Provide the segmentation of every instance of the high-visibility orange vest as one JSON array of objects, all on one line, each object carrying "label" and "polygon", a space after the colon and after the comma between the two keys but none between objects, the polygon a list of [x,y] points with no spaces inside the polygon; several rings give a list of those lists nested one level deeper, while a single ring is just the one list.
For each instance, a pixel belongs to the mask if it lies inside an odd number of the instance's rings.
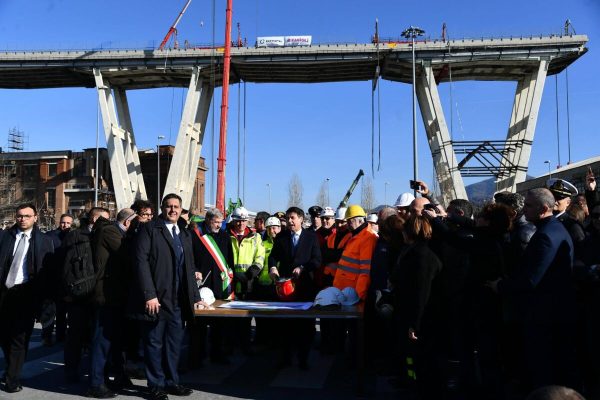
[{"label": "high-visibility orange vest", "polygon": [[[351,239],[352,235],[350,231],[346,229],[342,231],[335,229],[327,238],[327,242],[326,246],[330,249],[344,249],[349,240]],[[335,272],[337,268],[337,263],[330,263],[324,266],[324,274],[335,276]],[[344,235],[340,241],[336,244],[336,239],[339,233]]]},{"label": "high-visibility orange vest", "polygon": [[351,237],[346,245],[335,271],[333,286],[341,290],[347,287],[351,287],[355,289],[362,300],[366,299],[367,293],[370,283],[370,278],[371,260],[377,240],[377,236],[365,226],[359,233]]}]

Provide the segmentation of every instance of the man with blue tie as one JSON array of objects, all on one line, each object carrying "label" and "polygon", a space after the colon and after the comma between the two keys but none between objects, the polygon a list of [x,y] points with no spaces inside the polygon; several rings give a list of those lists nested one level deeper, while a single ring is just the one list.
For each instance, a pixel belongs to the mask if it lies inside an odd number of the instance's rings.
[{"label": "man with blue tie", "polygon": [[137,291],[129,302],[133,316],[141,320],[144,345],[146,372],[151,400],[168,400],[168,394],[179,396],[189,396],[193,391],[179,384],[179,378],[177,370],[184,331],[184,321],[192,321],[195,303],[200,301],[194,274],[194,265],[191,236],[180,219],[182,209],[181,198],[175,194],[169,194],[164,197],[161,207],[162,213],[158,219],[141,226],[135,246],[135,275]]},{"label": "man with blue tie", "polygon": [[32,204],[23,204],[16,208],[16,223],[3,235],[0,244],[0,319],[2,328],[0,330],[0,343],[3,351],[6,364],[4,382],[6,391],[12,393],[21,391],[20,375],[26,356],[29,341],[34,325],[35,314],[43,299],[50,296],[46,289],[51,278],[51,258],[54,248],[52,239],[42,233],[36,225],[37,219],[36,207]]},{"label": "man with blue tie", "polygon": [[[287,221],[289,229],[280,233],[275,239],[268,262],[270,267],[269,271],[272,279],[276,281],[282,278],[292,278],[295,284],[293,301],[313,302],[316,294],[315,286],[309,273],[314,271],[321,263],[321,254],[317,234],[311,229],[303,229],[304,215],[303,210],[297,207],[290,207],[286,213]],[[315,321],[311,319],[306,320],[282,320],[280,332],[282,353],[279,363],[279,367],[287,367],[291,362],[291,349],[293,343],[297,346],[298,365],[301,370],[308,369],[307,359],[315,330]]]}]

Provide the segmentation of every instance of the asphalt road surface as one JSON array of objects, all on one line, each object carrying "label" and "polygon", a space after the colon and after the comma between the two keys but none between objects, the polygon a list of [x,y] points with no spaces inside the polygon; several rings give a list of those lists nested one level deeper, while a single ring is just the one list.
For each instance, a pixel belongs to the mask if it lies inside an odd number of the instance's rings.
[{"label": "asphalt road surface", "polygon": [[[194,392],[189,399],[275,399],[279,400],[310,399],[349,399],[359,397],[373,399],[409,399],[413,397],[395,389],[389,382],[389,377],[376,374],[373,368],[366,367],[365,376],[365,389],[362,395],[357,395],[356,389],[357,373],[351,356],[342,354],[336,356],[319,354],[317,350],[311,351],[308,371],[302,371],[294,364],[290,367],[280,370],[276,369],[277,353],[266,346],[257,346],[254,354],[250,356],[235,354],[231,357],[229,365],[215,365],[205,360],[203,366],[196,370],[182,371],[181,383],[192,388]],[[0,399],[29,400],[45,399],[62,400],[83,398],[87,388],[86,376],[80,383],[67,384],[64,378],[63,347],[61,343],[50,347],[41,346],[40,328],[37,324],[32,337],[28,355],[22,376],[23,391],[13,394],[0,391]],[[135,387],[131,390],[120,392],[118,398],[123,399],[146,399],[146,380],[133,380]],[[86,356],[81,363],[85,366],[90,361]],[[4,358],[1,359],[0,367],[4,369]],[[182,358],[186,356],[185,349]]]}]

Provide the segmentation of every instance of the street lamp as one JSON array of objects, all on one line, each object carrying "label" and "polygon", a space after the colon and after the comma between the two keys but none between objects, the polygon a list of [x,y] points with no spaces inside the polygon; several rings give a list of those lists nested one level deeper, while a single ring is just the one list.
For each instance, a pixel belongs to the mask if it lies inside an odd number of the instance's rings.
[{"label": "street lamp", "polygon": [[[411,39],[412,45],[412,89],[413,125],[413,180],[418,180],[418,169],[417,146],[417,138],[416,115],[416,91],[415,84],[416,80],[415,63],[415,38],[424,35],[425,31],[417,27],[411,26],[400,34],[407,39]],[[416,188],[415,187],[414,192],[415,198],[417,194]]]},{"label": "street lamp", "polygon": [[326,206],[330,206],[329,199],[329,186],[330,178],[326,178]]},{"label": "street lamp", "polygon": [[165,137],[164,135],[159,135],[157,138],[157,207],[157,211],[160,207],[161,198],[160,193],[161,193],[160,186],[161,177],[160,174],[160,141],[166,138]]},{"label": "street lamp", "polygon": [[384,182],[384,204],[385,206],[389,205],[387,203],[387,187],[389,184],[389,182]]},{"label": "street lamp", "polygon": [[551,176],[551,167],[550,160],[543,161],[545,162],[543,163],[547,164],[548,168],[548,177],[550,180]]},{"label": "street lamp", "polygon": [[270,183],[267,183],[266,185],[268,189],[269,199],[269,211],[270,215],[272,213],[271,202],[271,187]]}]

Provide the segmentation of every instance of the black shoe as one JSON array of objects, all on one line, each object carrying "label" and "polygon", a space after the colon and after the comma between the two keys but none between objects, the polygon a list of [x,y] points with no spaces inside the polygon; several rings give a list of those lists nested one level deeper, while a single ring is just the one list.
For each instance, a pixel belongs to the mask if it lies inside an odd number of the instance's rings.
[{"label": "black shoe", "polygon": [[19,382],[10,382],[12,383],[7,383],[5,387],[5,391],[9,393],[16,393],[22,391],[23,388]]},{"label": "black shoe", "polygon": [[169,400],[168,395],[163,389],[159,389],[155,388],[157,389],[152,389],[149,395],[149,400]]},{"label": "black shoe", "polygon": [[173,386],[168,386],[166,387],[166,391],[170,394],[177,396],[188,396],[192,394],[193,390],[189,388],[187,388],[181,385],[171,385]]},{"label": "black shoe", "polygon": [[113,390],[118,391],[125,389],[131,388],[134,386],[133,383],[130,378],[126,375],[122,375],[111,382],[107,385]]},{"label": "black shoe", "polygon": [[105,385],[99,385],[101,386],[94,387],[90,387],[86,393],[85,396],[89,398],[107,399],[114,398],[118,395],[106,387]]}]

